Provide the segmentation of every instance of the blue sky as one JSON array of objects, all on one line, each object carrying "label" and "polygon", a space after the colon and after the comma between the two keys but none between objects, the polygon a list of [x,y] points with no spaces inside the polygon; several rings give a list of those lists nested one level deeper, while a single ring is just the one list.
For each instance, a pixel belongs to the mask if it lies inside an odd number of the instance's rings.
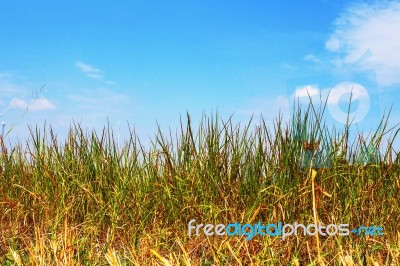
[{"label": "blue sky", "polygon": [[204,111],[207,115],[217,109],[224,119],[234,114],[236,121],[247,121],[253,113],[256,117],[261,113],[270,121],[280,111],[288,116],[292,95],[301,95],[300,91],[305,88],[317,89],[321,92],[334,88],[335,84],[321,85],[326,78],[339,83],[343,73],[350,73],[348,79],[354,78],[361,83],[372,76],[357,76],[358,71],[373,70],[374,86],[366,88],[370,96],[369,112],[362,121],[370,126],[374,116],[393,104],[393,123],[399,122],[400,104],[396,103],[400,81],[400,54],[397,49],[400,45],[400,3],[395,1],[385,2],[361,1],[330,1],[326,0],[302,2],[222,1],[83,1],[7,1],[0,3],[0,107],[4,112],[1,119],[7,123],[7,129],[15,122],[17,126],[7,135],[10,140],[27,137],[27,124],[42,126],[45,120],[63,138],[72,121],[81,122],[84,127],[99,129],[108,123],[119,128],[122,136],[127,133],[127,121],[144,138],[154,135],[157,120],[163,129],[177,127],[179,116],[189,111],[196,122]]}]

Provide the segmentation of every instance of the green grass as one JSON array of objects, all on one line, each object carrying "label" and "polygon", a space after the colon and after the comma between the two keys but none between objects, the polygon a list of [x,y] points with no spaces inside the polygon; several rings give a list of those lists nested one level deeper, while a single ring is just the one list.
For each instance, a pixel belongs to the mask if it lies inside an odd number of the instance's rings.
[{"label": "green grass", "polygon": [[[150,147],[144,148],[132,129],[129,138],[119,150],[112,130],[106,127],[102,132],[85,132],[79,124],[73,124],[66,140],[57,140],[51,128],[31,128],[31,138],[25,143],[3,148],[0,157],[0,265],[316,265],[320,264],[331,265],[400,265],[400,232],[397,227],[400,214],[400,166],[391,145],[397,134],[397,128],[388,129],[388,116],[383,117],[381,123],[367,140],[357,135],[353,140],[349,138],[350,123],[341,129],[329,128],[324,124],[324,108],[316,110],[313,106],[306,110],[297,110],[288,124],[284,124],[281,118],[271,121],[261,119],[255,127],[251,121],[245,125],[233,124],[230,119],[224,121],[216,115],[209,117],[204,116],[194,132],[188,114],[175,135],[157,132]],[[232,222],[251,223],[314,223],[315,216],[322,224],[383,225],[385,235],[377,237],[331,236],[327,237],[291,236],[284,241],[277,237],[258,237],[246,242],[245,237],[207,236],[188,236],[187,225],[192,218],[199,223],[227,224]],[[305,148],[305,144],[318,142],[324,161],[312,156],[305,160],[311,150]],[[367,151],[380,148],[383,144],[387,147],[380,157],[365,157]],[[313,165],[316,171],[315,186],[309,172]]]}]

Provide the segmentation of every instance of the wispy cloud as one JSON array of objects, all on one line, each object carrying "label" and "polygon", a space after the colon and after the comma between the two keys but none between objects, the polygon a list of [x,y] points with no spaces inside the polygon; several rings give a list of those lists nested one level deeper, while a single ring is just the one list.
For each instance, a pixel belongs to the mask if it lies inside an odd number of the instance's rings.
[{"label": "wispy cloud", "polygon": [[76,67],[83,73],[88,77],[91,78],[97,79],[101,79],[103,78],[102,71],[99,69],[88,64],[78,61],[75,64]]},{"label": "wispy cloud", "polygon": [[103,71],[98,68],[82,62],[81,61],[77,61],[75,64],[76,67],[89,78],[93,79],[100,80],[109,85],[115,85],[115,81],[105,80],[103,75]]},{"label": "wispy cloud", "polygon": [[334,24],[334,30],[330,37],[325,44],[326,49],[335,55],[333,62],[337,64],[350,65],[357,61],[359,57],[369,51],[369,57],[364,62],[360,62],[360,67],[367,68],[372,68],[376,70],[378,81],[381,85],[386,86],[400,83],[400,53],[397,51],[400,46],[400,2],[396,1],[378,1],[373,4],[361,4],[353,5],[342,13],[336,20]]},{"label": "wispy cloud", "polygon": [[279,65],[284,69],[289,70],[293,70],[298,69],[293,65],[288,63],[284,63],[284,62]]},{"label": "wispy cloud", "polygon": [[10,104],[10,108],[17,108],[25,110],[33,111],[37,111],[50,110],[55,109],[55,105],[45,98],[42,98],[34,99],[28,102],[22,99],[18,98],[15,98],[11,100]]},{"label": "wispy cloud", "polygon": [[322,63],[321,59],[320,59],[315,55],[311,54],[307,54],[303,59],[306,61],[308,61],[319,64]]}]

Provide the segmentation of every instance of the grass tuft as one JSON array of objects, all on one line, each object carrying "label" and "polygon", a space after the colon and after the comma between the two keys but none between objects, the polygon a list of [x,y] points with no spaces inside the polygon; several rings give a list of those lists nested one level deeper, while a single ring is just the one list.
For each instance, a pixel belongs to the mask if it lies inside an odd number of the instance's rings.
[{"label": "grass tuft", "polygon": [[[0,265],[307,265],[399,265],[400,243],[397,222],[400,212],[399,160],[394,158],[393,142],[399,132],[399,128],[388,128],[388,120],[385,115],[375,131],[367,137],[360,133],[351,140],[349,132],[353,125],[349,124],[342,129],[330,128],[323,122],[323,110],[312,107],[305,110],[297,110],[287,125],[279,117],[271,123],[262,118],[254,128],[251,121],[247,125],[234,124],[231,119],[224,121],[217,115],[203,118],[194,130],[188,114],[174,136],[165,134],[159,130],[149,147],[144,147],[132,129],[127,140],[119,147],[109,126],[98,132],[85,132],[79,124],[73,124],[66,140],[58,140],[50,126],[30,128],[31,136],[26,142],[7,148],[3,144],[0,159]],[[384,236],[375,237],[365,236],[292,236],[283,241],[278,237],[256,237],[249,241],[242,237],[212,236],[188,236],[187,225],[193,218],[198,223],[227,224],[237,221],[241,223],[298,223],[309,224],[319,222],[323,224],[378,225],[384,227]],[[388,144],[382,142],[390,134]]]}]

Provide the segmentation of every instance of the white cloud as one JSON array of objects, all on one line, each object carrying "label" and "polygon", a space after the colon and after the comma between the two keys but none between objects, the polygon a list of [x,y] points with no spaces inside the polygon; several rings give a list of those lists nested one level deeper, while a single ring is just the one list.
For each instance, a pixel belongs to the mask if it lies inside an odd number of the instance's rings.
[{"label": "white cloud", "polygon": [[290,64],[286,63],[281,63],[280,66],[285,69],[289,70],[293,70],[297,69],[296,67]]},{"label": "white cloud", "polygon": [[87,74],[100,74],[102,71],[99,69],[85,63],[78,61],[74,65],[84,73]]},{"label": "white cloud", "polygon": [[371,51],[371,56],[363,62],[360,62],[362,68],[371,68],[376,70],[378,82],[384,86],[396,84],[400,84],[400,53],[397,51],[400,46],[400,2],[396,1],[378,1],[371,5],[364,4],[358,4],[350,7],[337,18],[334,24],[334,31],[325,44],[327,50],[336,54],[336,58],[331,61],[338,63],[338,56],[343,56],[342,61],[345,65],[350,65],[356,62],[359,57],[369,50]]},{"label": "white cloud", "polygon": [[308,61],[316,63],[321,63],[322,61],[316,56],[312,54],[307,54],[304,58],[305,61]]},{"label": "white cloud", "polygon": [[341,97],[344,97],[344,100],[350,100],[350,96],[352,100],[353,101],[361,99],[362,100],[367,99],[369,102],[369,96],[368,92],[364,87],[359,84],[351,82],[344,82],[335,86],[334,88],[325,90],[326,95],[330,94],[327,100],[327,104],[338,105],[339,101]]},{"label": "white cloud", "polygon": [[326,41],[325,46],[327,49],[333,52],[335,52],[339,51],[340,46],[340,42],[339,42],[338,38],[334,37],[332,37]]},{"label": "white cloud", "polygon": [[42,93],[45,92],[44,85],[39,89],[34,89],[31,87],[38,87],[24,77],[14,74],[10,72],[0,72],[0,92],[1,96],[0,105],[0,116],[13,117],[13,113],[9,114],[10,109],[19,109],[23,110],[36,111],[51,110],[56,108],[54,104],[46,98],[42,96]]},{"label": "white cloud", "polygon": [[104,77],[100,74],[94,73],[86,73],[86,76],[90,78],[97,79],[101,79]]},{"label": "white cloud", "polygon": [[113,81],[109,80],[105,80],[103,75],[103,71],[95,67],[88,64],[84,63],[80,61],[77,61],[75,64],[76,67],[89,78],[93,79],[100,80],[109,85],[113,85],[117,84]]},{"label": "white cloud", "polygon": [[294,94],[294,97],[298,98],[301,97],[309,97],[316,96],[320,95],[320,90],[318,89],[318,85],[305,85],[307,86],[303,86],[297,87],[297,88]]},{"label": "white cloud", "polygon": [[28,102],[22,99],[18,98],[15,98],[11,100],[10,105],[11,108],[17,108],[25,110],[33,111],[37,111],[50,110],[55,109],[55,105],[45,98],[43,98],[33,99],[32,101]]}]

